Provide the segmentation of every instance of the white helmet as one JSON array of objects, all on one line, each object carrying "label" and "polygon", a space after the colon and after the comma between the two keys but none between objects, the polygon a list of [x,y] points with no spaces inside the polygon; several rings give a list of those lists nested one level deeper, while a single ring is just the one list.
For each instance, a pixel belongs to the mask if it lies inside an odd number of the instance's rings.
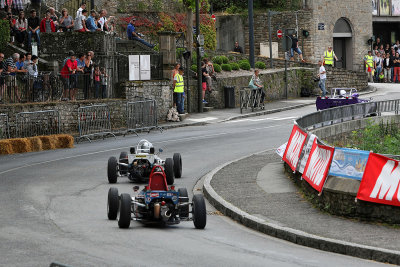
[{"label": "white helmet", "polygon": [[345,97],[346,95],[346,91],[342,89],[341,89],[339,93],[341,95],[339,96]]},{"label": "white helmet", "polygon": [[141,140],[138,144],[137,149],[138,153],[150,153],[150,148],[154,146],[148,141],[143,139],[144,140]]}]

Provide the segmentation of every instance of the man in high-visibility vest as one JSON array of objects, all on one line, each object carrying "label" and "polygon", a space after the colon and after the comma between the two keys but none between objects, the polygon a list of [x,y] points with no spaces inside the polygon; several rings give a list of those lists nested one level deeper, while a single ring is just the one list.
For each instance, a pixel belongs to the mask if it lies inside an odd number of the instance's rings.
[{"label": "man in high-visibility vest", "polygon": [[330,46],[329,45],[328,50],[325,51],[322,57],[322,59],[324,63],[325,66],[329,66],[333,67],[334,63],[334,60],[338,61],[338,60],[333,50],[332,51],[332,46]]},{"label": "man in high-visibility vest", "polygon": [[368,51],[368,56],[367,54],[364,58],[364,63],[366,67],[366,71],[368,75],[368,80],[369,82],[373,82],[373,73],[375,69],[376,65],[376,63],[374,59],[374,56],[372,56],[372,51]]},{"label": "man in high-visibility vest", "polygon": [[183,73],[184,71],[182,67],[179,68],[179,73],[176,74],[174,78],[173,84],[174,92],[176,98],[175,102],[176,101],[177,110],[179,114],[183,114],[184,112],[184,84]]}]

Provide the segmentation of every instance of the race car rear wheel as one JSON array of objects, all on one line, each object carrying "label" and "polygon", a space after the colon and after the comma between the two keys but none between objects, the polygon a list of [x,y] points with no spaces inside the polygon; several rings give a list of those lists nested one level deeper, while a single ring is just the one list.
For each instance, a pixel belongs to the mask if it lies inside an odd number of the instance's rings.
[{"label": "race car rear wheel", "polygon": [[115,220],[117,217],[119,205],[119,200],[118,189],[114,187],[111,187],[108,192],[107,211],[108,219],[111,220]]},{"label": "race car rear wheel", "polygon": [[192,205],[193,221],[195,228],[200,229],[204,229],[206,225],[206,208],[204,199],[202,195],[198,194],[195,194],[192,200]]},{"label": "race car rear wheel", "polygon": [[[187,203],[188,201],[188,193],[186,188],[179,188],[178,191],[180,199],[179,200],[180,203]],[[187,205],[180,208],[179,213],[180,218],[185,218],[189,217],[189,206]],[[181,197],[186,197],[186,199],[181,199]]]},{"label": "race car rear wheel", "polygon": [[173,158],[174,174],[176,178],[181,178],[182,174],[182,159],[180,153],[174,153]]},{"label": "race car rear wheel", "polygon": [[[128,157],[128,153],[126,152],[121,152],[119,157],[119,161],[120,163],[129,164]],[[128,169],[128,167],[123,166],[119,166],[119,171],[121,175],[127,175]]]},{"label": "race car rear wheel", "polygon": [[125,193],[123,194],[121,194],[120,198],[119,215],[118,222],[119,228],[129,228],[131,219],[131,197],[129,194]]},{"label": "race car rear wheel", "polygon": [[173,185],[174,183],[174,177],[173,162],[172,158],[168,158],[165,160],[164,167],[166,176],[166,180],[168,185]]},{"label": "race car rear wheel", "polygon": [[109,183],[113,184],[117,182],[118,174],[118,162],[116,158],[117,157],[110,157],[108,161],[108,165],[107,170],[108,179]]}]

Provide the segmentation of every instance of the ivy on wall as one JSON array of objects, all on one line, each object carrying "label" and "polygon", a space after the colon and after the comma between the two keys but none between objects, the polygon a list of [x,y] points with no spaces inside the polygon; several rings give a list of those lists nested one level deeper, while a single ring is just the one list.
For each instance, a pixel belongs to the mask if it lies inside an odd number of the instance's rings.
[{"label": "ivy on wall", "polygon": [[6,44],[10,39],[10,30],[9,21],[7,20],[0,20],[0,51],[4,51]]}]

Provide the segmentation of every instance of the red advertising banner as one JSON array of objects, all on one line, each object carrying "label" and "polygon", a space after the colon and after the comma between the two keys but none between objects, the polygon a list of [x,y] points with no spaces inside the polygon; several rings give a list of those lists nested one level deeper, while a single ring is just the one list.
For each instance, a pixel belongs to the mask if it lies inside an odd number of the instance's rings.
[{"label": "red advertising banner", "polygon": [[364,173],[360,185],[357,195],[358,199],[367,201],[396,206],[400,206],[400,194],[399,190],[400,174],[400,168],[399,161],[391,159],[381,155],[373,153],[370,153]]},{"label": "red advertising banner", "polygon": [[334,148],[332,147],[320,145],[317,144],[317,139],[315,139],[307,162],[302,176],[311,186],[319,192],[321,192],[325,183],[326,178],[329,171],[334,152]]},{"label": "red advertising banner", "polygon": [[291,168],[294,172],[296,170],[302,150],[306,140],[307,134],[302,131],[297,125],[294,125],[288,142],[285,151],[283,155],[283,159]]}]

